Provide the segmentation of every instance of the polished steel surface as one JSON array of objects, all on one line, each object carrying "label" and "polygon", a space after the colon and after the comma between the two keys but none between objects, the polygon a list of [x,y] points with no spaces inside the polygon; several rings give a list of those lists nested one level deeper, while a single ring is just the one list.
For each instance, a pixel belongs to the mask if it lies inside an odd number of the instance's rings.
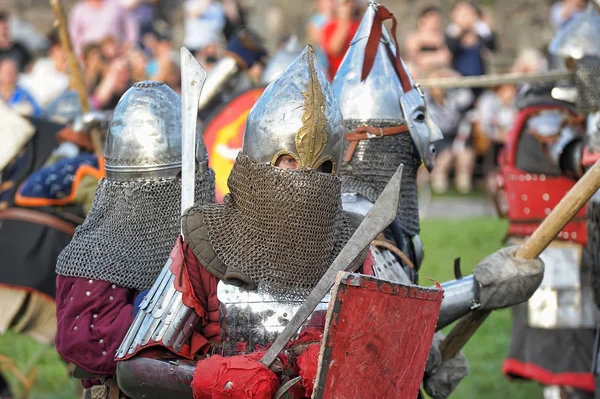
[{"label": "polished steel surface", "polygon": [[266,65],[261,78],[261,83],[267,85],[281,76],[287,68],[291,65],[301,52],[303,49],[297,36],[293,34],[282,47],[271,59]]},{"label": "polished steel surface", "polygon": [[313,48],[308,45],[284,74],[269,84],[248,115],[242,150],[256,163],[274,164],[278,157],[285,154],[293,156],[297,161],[300,169],[316,169],[329,160],[333,165],[334,175],[340,165],[344,142],[344,128],[341,112],[330,85],[316,60]]},{"label": "polished steel surface", "polygon": [[406,70],[412,90],[405,92],[388,53],[396,54],[395,48],[392,44],[386,29],[382,26],[382,37],[378,46],[373,66],[365,80],[361,82],[361,77],[367,43],[378,7],[376,3],[370,2],[359,28],[335,76],[332,86],[346,121],[359,121],[369,126],[371,121],[388,124],[393,121],[398,125],[407,124],[412,138],[423,161],[430,171],[433,167],[435,151],[432,143],[443,137],[439,127],[429,118],[423,94],[402,62],[402,67]]},{"label": "polished steel surface", "polygon": [[[251,291],[219,281],[217,291],[218,298],[221,304],[224,317],[221,333],[221,342],[223,346],[223,356],[229,356],[251,352],[271,344],[284,329],[302,305],[303,301],[283,301],[268,294],[255,291]],[[302,328],[314,327],[320,329],[324,328],[325,316],[331,295],[326,295],[316,307],[311,318],[303,324]]]},{"label": "polished steel surface", "polygon": [[436,329],[436,331],[445,327],[479,307],[479,288],[477,283],[474,279],[472,274],[457,280],[452,280],[441,284],[444,291],[444,297],[442,301],[441,308]]},{"label": "polished steel surface", "polygon": [[194,204],[195,194],[195,179],[197,150],[198,106],[199,100],[207,74],[194,57],[186,48],[182,47],[180,51],[181,62],[182,120],[182,187],[181,210],[182,214],[190,207]]},{"label": "polished steel surface", "polygon": [[234,75],[240,71],[240,67],[234,58],[230,56],[226,56],[218,61],[210,70],[207,75],[198,105],[198,109],[201,110],[205,107],[219,94],[226,84]]},{"label": "polished steel surface", "polygon": [[139,399],[170,399],[175,397],[180,399],[193,398],[191,385],[194,373],[196,361],[190,360],[176,359],[169,358],[161,359],[141,357],[137,357],[129,360],[117,362],[117,380],[120,390],[124,392],[128,397]]},{"label": "polished steel surface", "polygon": [[366,216],[373,206],[373,203],[364,197],[356,193],[342,193],[342,204],[344,211]]},{"label": "polished steel surface", "polygon": [[[123,95],[114,111],[109,129],[105,153],[107,177],[124,180],[165,178],[177,176],[181,170],[181,152],[182,148],[181,133],[181,97],[162,82],[152,81],[137,82]],[[199,144],[197,158],[199,163],[207,162],[207,154],[203,144]]]}]

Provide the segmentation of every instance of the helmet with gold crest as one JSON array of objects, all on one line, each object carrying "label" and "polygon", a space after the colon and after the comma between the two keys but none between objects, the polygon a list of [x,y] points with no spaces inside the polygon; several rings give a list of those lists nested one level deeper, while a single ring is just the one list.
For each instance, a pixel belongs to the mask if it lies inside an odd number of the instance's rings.
[{"label": "helmet with gold crest", "polygon": [[351,235],[352,227],[341,206],[341,181],[338,175],[344,143],[344,127],[341,113],[332,90],[315,57],[313,48],[308,46],[284,72],[267,87],[248,115],[242,150],[238,156],[228,180],[230,192],[221,204],[203,205],[190,209],[183,218],[183,231],[187,241],[194,249],[205,248],[208,241],[219,259],[201,250],[193,250],[201,263],[214,275],[227,283],[261,290],[277,297],[292,299],[306,296],[323,275]]}]

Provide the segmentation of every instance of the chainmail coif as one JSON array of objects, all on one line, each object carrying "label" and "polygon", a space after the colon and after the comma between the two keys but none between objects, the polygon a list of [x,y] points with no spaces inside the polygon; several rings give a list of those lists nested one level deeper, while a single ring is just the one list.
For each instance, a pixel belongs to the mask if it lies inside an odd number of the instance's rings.
[{"label": "chainmail coif", "polygon": [[[123,287],[144,290],[153,284],[169,256],[180,230],[180,220],[181,182],[180,178],[170,178],[141,181],[115,181],[105,178],[99,181],[91,209],[83,224],[78,227],[71,242],[60,254],[57,261],[56,272],[61,275],[101,280],[110,282]],[[196,204],[214,203],[214,172],[210,169],[206,172],[196,173],[195,192]]]},{"label": "chainmail coif", "polygon": [[[388,183],[400,164],[404,164],[401,187],[401,197],[397,216],[403,228],[408,235],[413,236],[420,232],[418,205],[418,194],[416,178],[421,161],[415,148],[410,134],[407,132],[394,135],[359,141],[358,145],[350,162],[343,164],[341,169],[342,181],[342,192],[347,193],[358,193],[374,203]],[[358,127],[366,123],[351,120],[344,123],[348,132],[354,131]],[[369,121],[369,125],[381,128],[398,125],[397,121],[385,123]],[[350,144],[346,141],[346,147]]]},{"label": "chainmail coif", "polygon": [[235,268],[256,283],[259,289],[283,300],[295,300],[306,297],[324,274],[352,234],[354,230],[348,217],[342,210],[341,199],[341,182],[338,177],[314,171],[284,169],[265,164],[254,163],[248,156],[240,153],[229,177],[228,184],[231,192],[224,198],[224,204],[205,205],[200,210],[208,229],[211,244],[219,259],[229,268]]}]

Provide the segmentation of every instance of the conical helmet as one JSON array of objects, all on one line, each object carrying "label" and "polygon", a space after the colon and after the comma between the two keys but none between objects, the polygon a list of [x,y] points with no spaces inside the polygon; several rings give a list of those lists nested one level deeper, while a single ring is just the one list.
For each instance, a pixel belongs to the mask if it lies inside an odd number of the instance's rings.
[{"label": "conical helmet", "polygon": [[243,152],[257,163],[275,164],[280,155],[290,155],[295,158],[300,169],[316,169],[330,161],[332,173],[336,175],[340,163],[344,142],[344,128],[342,115],[332,89],[315,58],[314,49],[308,45],[292,64],[276,80],[269,84],[248,115],[243,143]]},{"label": "conical helmet", "polygon": [[[107,177],[118,180],[153,179],[177,176],[181,172],[182,156],[181,97],[165,84],[157,81],[143,81],[134,84],[121,98],[114,111],[108,133],[105,154],[105,165]],[[198,139],[197,162],[207,163],[207,153],[202,140]]]},{"label": "conical helmet", "polygon": [[429,118],[423,94],[408,71],[404,63],[397,55],[391,39],[378,15],[387,10],[374,2],[370,2],[361,23],[337,72],[332,85],[335,95],[338,100],[349,134],[358,126],[372,126],[378,128],[384,127],[406,125],[423,161],[430,170],[433,166],[434,158],[434,148],[432,143],[442,138],[441,132],[437,125]]},{"label": "conical helmet", "polygon": [[272,58],[267,64],[263,72],[261,79],[262,84],[267,85],[283,74],[283,73],[292,63],[298,56],[303,49],[297,36],[293,34],[282,47]]}]

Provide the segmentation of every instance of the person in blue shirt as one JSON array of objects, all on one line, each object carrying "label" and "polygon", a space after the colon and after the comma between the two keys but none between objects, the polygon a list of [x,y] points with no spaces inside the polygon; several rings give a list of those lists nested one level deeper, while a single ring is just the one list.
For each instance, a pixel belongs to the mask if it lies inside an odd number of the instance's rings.
[{"label": "person in blue shirt", "polygon": [[41,116],[42,110],[31,94],[17,84],[18,76],[19,75],[17,62],[12,59],[8,58],[0,61],[0,99],[4,101],[13,109],[23,115],[30,116]]}]

